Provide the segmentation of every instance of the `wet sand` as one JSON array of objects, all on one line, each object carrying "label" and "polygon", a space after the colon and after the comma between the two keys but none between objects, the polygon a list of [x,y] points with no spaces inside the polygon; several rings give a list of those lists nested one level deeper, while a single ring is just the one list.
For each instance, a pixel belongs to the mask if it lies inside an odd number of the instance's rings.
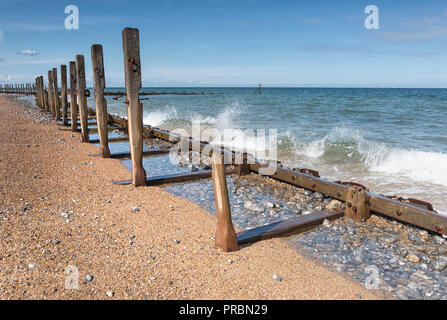
[{"label": "wet sand", "polygon": [[[81,143],[79,134],[59,130],[56,122],[40,123],[31,111],[0,96],[0,286],[0,299],[378,299],[380,295],[341,275],[330,271],[299,254],[280,239],[264,241],[242,248],[238,252],[226,254],[214,247],[215,217],[197,205],[157,187],[115,186],[111,181],[129,179],[131,174],[117,159],[92,158],[87,155],[98,153],[98,149],[90,144]],[[66,289],[66,282],[76,275],[66,271],[78,269],[78,289]],[[273,280],[274,275],[280,276],[282,281]]]}]

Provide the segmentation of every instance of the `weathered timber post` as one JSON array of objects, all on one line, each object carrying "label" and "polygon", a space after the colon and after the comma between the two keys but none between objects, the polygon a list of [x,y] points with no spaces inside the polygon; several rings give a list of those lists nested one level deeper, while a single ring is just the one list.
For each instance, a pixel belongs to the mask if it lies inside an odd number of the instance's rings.
[{"label": "weathered timber post", "polygon": [[42,99],[42,97],[40,89],[40,77],[39,75],[36,79],[35,91],[38,103],[39,108],[42,109],[43,104]]},{"label": "weathered timber post", "polygon": [[103,52],[102,45],[98,45],[94,44],[91,48],[91,55],[93,70],[94,86],[94,90],[96,106],[96,114],[99,138],[100,138],[100,155],[104,158],[110,158],[110,152],[108,144],[108,123],[107,104],[106,100],[104,96],[105,82],[105,77],[103,57]]},{"label": "weathered timber post", "polygon": [[48,71],[48,94],[49,110],[51,114],[52,115],[54,116],[55,115],[54,110],[54,98],[53,87],[52,70]]},{"label": "weathered timber post", "polygon": [[49,107],[49,96],[48,91],[44,89],[43,95],[44,97],[45,111],[48,112],[49,112],[50,108]]},{"label": "weathered timber post", "polygon": [[41,106],[42,110],[45,110],[45,93],[44,95],[45,88],[44,90],[43,76],[39,76],[38,79],[39,84],[39,88],[41,99]]},{"label": "weathered timber post", "polygon": [[357,222],[364,222],[370,218],[370,206],[369,197],[363,187],[354,186],[349,188],[346,196],[345,217],[350,218]]},{"label": "weathered timber post", "polygon": [[77,97],[76,90],[77,92],[76,71],[76,62],[71,60],[69,65],[70,67],[70,100],[71,122],[71,128],[72,132],[76,132],[77,130],[77,109],[78,111],[77,102]]},{"label": "weathered timber post", "polygon": [[54,101],[55,113],[56,121],[60,121],[60,101],[58,87],[57,68],[53,68],[53,75],[52,73],[53,79],[53,87]]},{"label": "weathered timber post", "polygon": [[132,169],[132,179],[134,186],[146,186],[146,173],[142,165],[143,137],[143,116],[142,105],[139,100],[139,90],[141,87],[141,66],[140,61],[139,32],[137,28],[125,28],[122,32],[124,59],[125,78],[127,97],[127,105],[129,141],[133,168]]},{"label": "weathered timber post", "polygon": [[250,166],[248,163],[248,157],[246,152],[239,154],[238,155],[237,161],[241,163],[236,163],[235,168],[235,173],[240,176],[242,176],[250,174]]},{"label": "weathered timber post", "polygon": [[[40,108],[40,105],[39,96],[36,91],[36,103],[39,108]],[[36,77],[35,80],[35,85],[37,85],[38,81],[38,77]],[[1,90],[1,85],[0,87],[0,92]]]},{"label": "weathered timber post", "polygon": [[228,195],[224,158],[224,154],[219,150],[213,149],[212,173],[213,189],[216,203],[217,217],[217,226],[215,238],[215,245],[226,252],[237,251],[238,247],[237,239],[233,224],[232,222],[230,206]]},{"label": "weathered timber post", "polygon": [[66,126],[68,125],[67,112],[67,106],[68,102],[67,95],[67,69],[66,65],[61,65],[61,95],[62,115],[63,125]]},{"label": "weathered timber post", "polygon": [[[88,117],[87,112],[87,99],[85,93],[86,84],[85,73],[85,61],[83,55],[77,55],[76,57],[77,85],[79,101],[80,118],[81,128],[82,133],[81,134],[81,138],[82,142],[89,142],[88,126],[87,117]],[[73,123],[73,116],[72,121]]]}]

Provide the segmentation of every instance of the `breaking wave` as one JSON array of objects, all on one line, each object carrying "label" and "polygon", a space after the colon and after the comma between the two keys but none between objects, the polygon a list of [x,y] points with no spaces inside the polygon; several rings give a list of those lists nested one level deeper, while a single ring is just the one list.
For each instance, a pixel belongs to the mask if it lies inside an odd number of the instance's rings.
[{"label": "breaking wave", "polygon": [[436,152],[404,149],[391,147],[384,144],[373,142],[366,139],[360,131],[342,127],[337,127],[321,139],[314,140],[309,143],[304,143],[296,142],[296,153],[311,158],[317,158],[323,161],[327,164],[340,165],[338,164],[355,165],[360,165],[365,169],[372,173],[380,173],[393,176],[402,176],[417,181],[434,183],[440,185],[447,186],[447,154]]}]

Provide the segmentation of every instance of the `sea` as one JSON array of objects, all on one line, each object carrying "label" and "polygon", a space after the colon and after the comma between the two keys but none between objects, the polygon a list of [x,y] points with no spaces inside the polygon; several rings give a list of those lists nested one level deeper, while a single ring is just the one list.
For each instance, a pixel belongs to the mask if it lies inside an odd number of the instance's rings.
[{"label": "sea", "polygon": [[[142,88],[140,92],[177,93],[199,93],[192,95],[171,94],[142,96],[144,124],[168,130],[191,133],[193,126],[199,126],[205,132],[215,132],[215,143],[221,143],[238,150],[246,149],[260,158],[272,159],[277,158],[290,168],[307,168],[317,170],[323,178],[330,180],[352,181],[365,185],[370,191],[381,194],[415,198],[430,202],[439,213],[447,216],[447,89],[349,88],[258,88],[177,88]],[[116,100],[107,95],[108,113],[126,117],[126,105],[123,97]],[[88,100],[89,107],[94,107],[94,94]],[[108,88],[107,90],[125,92],[124,88]]]}]

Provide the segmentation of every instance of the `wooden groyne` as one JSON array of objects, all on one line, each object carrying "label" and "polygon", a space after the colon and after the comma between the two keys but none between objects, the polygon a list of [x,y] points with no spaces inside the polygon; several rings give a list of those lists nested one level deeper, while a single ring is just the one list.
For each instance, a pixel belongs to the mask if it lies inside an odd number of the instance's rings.
[{"label": "wooden groyne", "polygon": [[[86,98],[91,93],[86,89],[84,56],[76,54],[76,59],[69,64],[69,89],[67,78],[67,69],[65,65],[61,65],[61,90],[58,89],[56,68],[48,71],[48,88],[44,86],[43,76],[38,76],[34,84],[8,85],[0,85],[0,92],[11,94],[32,94],[36,96],[36,103],[43,112],[48,112],[59,121],[62,114],[62,125],[71,126],[72,132],[78,132],[78,118],[80,122],[82,142],[100,143],[99,157],[132,160],[132,180],[114,182],[119,185],[132,184],[137,187],[151,185],[161,185],[169,183],[176,183],[208,178],[212,178],[217,211],[216,246],[226,251],[238,250],[238,245],[279,236],[284,236],[308,230],[322,223],[324,219],[334,220],[344,216],[360,222],[368,220],[371,214],[378,214],[441,234],[447,234],[447,218],[436,213],[430,204],[420,200],[392,197],[371,193],[362,185],[350,182],[330,181],[320,177],[317,171],[303,168],[290,169],[284,168],[280,162],[266,162],[255,159],[245,153],[235,152],[222,147],[211,146],[208,142],[194,140],[190,137],[181,136],[159,128],[143,125],[142,95],[151,95],[151,93],[141,93],[141,67],[138,29],[125,28],[122,33],[126,92],[105,92],[106,86],[102,47],[99,43],[91,47],[95,101],[96,109],[88,108]],[[345,210],[317,212],[239,233],[235,233],[231,217],[226,178],[226,174],[246,175],[250,173],[261,174],[266,167],[273,169],[267,176],[280,181],[316,192],[345,202]],[[158,176],[152,176],[143,167],[142,158],[169,152],[169,149],[154,149],[143,151],[143,138],[151,139],[156,138],[174,143],[186,142],[191,150],[198,151],[203,155],[212,157],[212,170],[200,170],[196,172]],[[105,95],[119,95],[126,98],[127,119],[108,114]],[[129,141],[130,153],[110,154],[109,144],[116,141]],[[89,140],[88,116],[95,116],[98,127],[99,140]],[[111,125],[120,127],[128,132],[128,138],[108,138],[108,132]],[[242,159],[238,164],[225,165],[223,158]],[[66,100],[69,93],[70,103]]]}]

